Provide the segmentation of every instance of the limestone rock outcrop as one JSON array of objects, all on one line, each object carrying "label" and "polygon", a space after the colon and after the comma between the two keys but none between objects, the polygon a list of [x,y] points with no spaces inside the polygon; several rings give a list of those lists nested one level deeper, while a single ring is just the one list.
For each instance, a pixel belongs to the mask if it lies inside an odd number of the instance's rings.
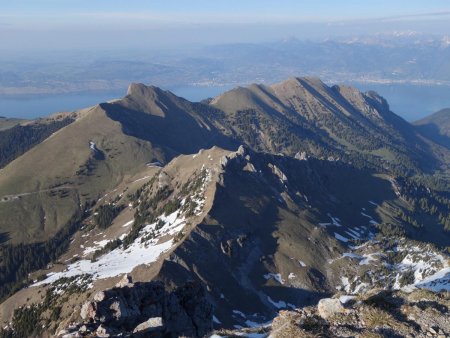
[{"label": "limestone rock outcrop", "polygon": [[166,291],[163,282],[132,283],[130,276],[126,276],[113,288],[96,293],[91,300],[83,304],[80,312],[81,322],[64,330],[60,337],[71,336],[85,336],[94,335],[103,337],[124,336],[143,337],[151,333],[153,337],[202,337],[212,330],[212,306],[207,299],[205,288],[198,282],[189,282],[171,292]]}]

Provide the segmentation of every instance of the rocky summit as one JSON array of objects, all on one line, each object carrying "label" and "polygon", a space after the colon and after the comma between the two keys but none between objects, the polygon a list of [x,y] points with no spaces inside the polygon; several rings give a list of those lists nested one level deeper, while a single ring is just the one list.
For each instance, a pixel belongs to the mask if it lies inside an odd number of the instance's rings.
[{"label": "rocky summit", "polygon": [[57,333],[57,337],[82,337],[86,336],[111,337],[119,336],[124,337],[177,337],[181,336],[192,337],[203,337],[212,330],[212,307],[206,296],[205,288],[198,282],[187,283],[171,292],[167,292],[162,282],[132,283],[130,276],[124,275],[123,279],[113,288],[96,293],[91,300],[84,303],[79,312],[81,320],[77,323],[72,323],[66,328]]}]

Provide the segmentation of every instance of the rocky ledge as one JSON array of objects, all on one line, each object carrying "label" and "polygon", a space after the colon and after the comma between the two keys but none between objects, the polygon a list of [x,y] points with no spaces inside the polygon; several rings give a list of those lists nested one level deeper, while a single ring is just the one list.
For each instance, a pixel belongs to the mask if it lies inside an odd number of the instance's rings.
[{"label": "rocky ledge", "polygon": [[114,288],[99,292],[94,295],[92,300],[86,302],[82,307],[80,313],[80,321],[58,332],[58,337],[70,338],[81,337],[182,337],[203,337],[212,331],[212,307],[207,299],[204,287],[199,282],[189,282],[171,292],[166,291],[162,282],[132,283],[130,276],[125,276]]},{"label": "rocky ledge", "polygon": [[449,292],[434,293],[424,290],[417,290],[410,293],[374,290],[364,295],[353,296],[347,295],[336,295],[335,297],[322,299],[317,305],[291,311],[280,311],[278,315],[270,325],[231,331],[227,330],[216,331],[213,337],[257,337],[282,338],[301,337],[308,338],[319,337],[404,338],[426,338],[430,337],[443,338],[450,338],[450,318],[449,314],[450,302],[450,296]]}]

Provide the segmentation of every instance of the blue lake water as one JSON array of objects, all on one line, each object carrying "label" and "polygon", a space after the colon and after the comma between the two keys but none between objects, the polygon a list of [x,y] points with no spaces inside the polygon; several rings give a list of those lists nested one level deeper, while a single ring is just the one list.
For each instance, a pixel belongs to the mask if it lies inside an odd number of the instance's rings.
[{"label": "blue lake water", "polygon": [[64,94],[46,95],[28,95],[0,96],[0,116],[24,118],[34,118],[46,116],[56,112],[65,112],[72,111],[87,107],[116,98],[121,97],[126,90],[123,92],[118,93],[112,92],[104,92]]},{"label": "blue lake water", "polygon": [[409,85],[401,84],[389,85],[367,84],[354,84],[354,86],[363,91],[372,90],[376,91],[388,101],[391,110],[405,119],[409,121],[414,121],[424,117],[445,108],[450,108],[450,86],[440,85]]},{"label": "blue lake water", "polygon": [[[0,116],[13,117],[30,118],[43,117],[55,112],[67,111],[71,111],[91,106],[95,104],[124,96],[126,92],[125,87],[123,90],[111,92],[96,92],[69,94],[47,95],[9,96],[0,96]],[[450,86],[396,85],[386,85],[370,84],[366,85],[356,84],[352,84],[357,88],[364,91],[369,90],[375,90],[388,100],[392,111],[393,111],[407,120],[413,121],[437,111],[443,108],[450,107]],[[231,88],[230,86],[209,87],[205,87],[183,86],[185,87],[168,88],[176,94],[192,101],[199,101],[206,98],[216,96]]]},{"label": "blue lake water", "polygon": [[[47,116],[56,112],[65,112],[72,111],[84,108],[100,103],[125,96],[127,90],[125,87],[123,90],[106,92],[88,92],[65,94],[43,95],[20,95],[0,96],[0,116],[8,117],[27,118],[34,118]],[[168,88],[177,95],[192,101],[200,101],[207,98],[216,96],[231,88],[222,86],[216,87],[207,87],[188,86],[184,87]]]}]

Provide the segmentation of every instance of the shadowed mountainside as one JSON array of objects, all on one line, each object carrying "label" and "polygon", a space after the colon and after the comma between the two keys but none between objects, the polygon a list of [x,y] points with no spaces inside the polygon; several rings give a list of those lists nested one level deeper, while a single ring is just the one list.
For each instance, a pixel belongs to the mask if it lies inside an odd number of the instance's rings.
[{"label": "shadowed mountainside", "polygon": [[418,131],[426,137],[443,146],[450,148],[450,109],[447,108],[439,111],[425,118],[415,122],[414,123]]}]

